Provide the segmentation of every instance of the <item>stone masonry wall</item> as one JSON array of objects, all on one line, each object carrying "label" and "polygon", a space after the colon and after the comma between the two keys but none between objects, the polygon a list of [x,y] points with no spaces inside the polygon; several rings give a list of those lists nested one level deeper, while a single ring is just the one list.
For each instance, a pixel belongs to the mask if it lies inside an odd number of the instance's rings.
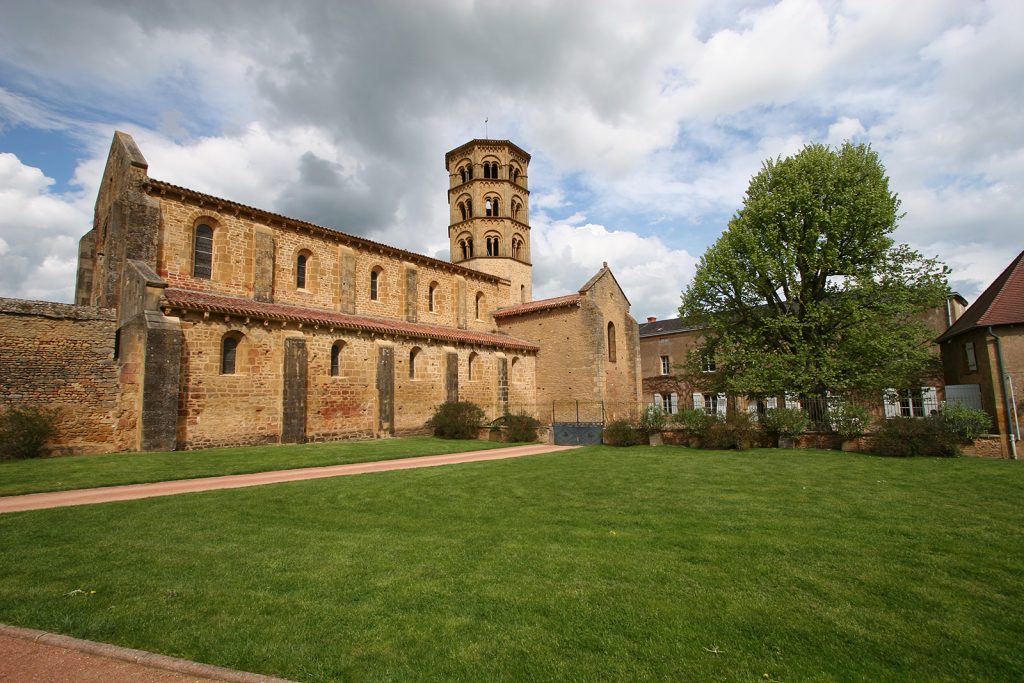
[{"label": "stone masonry wall", "polygon": [[120,364],[113,358],[116,320],[113,310],[48,302],[0,299],[0,410],[14,406],[42,406],[56,409],[58,413],[57,434],[47,448],[53,454],[111,452],[132,448],[136,416],[130,401],[122,401],[119,385]]}]

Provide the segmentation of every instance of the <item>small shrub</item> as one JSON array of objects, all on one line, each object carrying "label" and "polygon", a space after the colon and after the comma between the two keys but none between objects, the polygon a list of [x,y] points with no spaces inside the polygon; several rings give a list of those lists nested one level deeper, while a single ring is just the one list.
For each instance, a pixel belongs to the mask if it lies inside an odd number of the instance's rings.
[{"label": "small shrub", "polygon": [[524,413],[514,414],[507,413],[494,422],[495,425],[506,427],[506,437],[508,441],[515,442],[535,442],[537,439],[537,430],[540,426],[540,422],[536,419]]},{"label": "small shrub", "polygon": [[697,437],[702,438],[707,435],[710,428],[719,421],[716,415],[707,413],[703,410],[689,409],[684,409],[672,416],[673,423],[677,425],[687,432]]},{"label": "small shrub", "polygon": [[617,420],[609,423],[604,427],[604,442],[609,445],[614,446],[629,446],[642,444],[646,441],[644,433],[638,430],[628,420]]},{"label": "small shrub", "polygon": [[427,423],[437,437],[455,439],[477,439],[485,417],[483,410],[475,404],[470,402],[447,402],[440,405]]},{"label": "small shrub", "polygon": [[935,417],[940,423],[944,432],[954,438],[960,443],[968,443],[973,441],[982,434],[988,433],[991,429],[992,425],[990,416],[984,411],[968,407],[958,403],[946,403]]},{"label": "small shrub", "polygon": [[895,417],[883,421],[872,442],[871,451],[879,455],[898,457],[908,457],[920,455],[949,457],[959,454],[957,438],[944,430],[941,421],[933,417],[927,418],[913,418]]},{"label": "small shrub", "polygon": [[774,408],[768,410],[763,417],[761,423],[765,431],[786,438],[794,438],[807,430],[810,426],[810,420],[802,410],[794,408]]},{"label": "small shrub", "polygon": [[856,439],[864,434],[870,423],[870,416],[868,410],[862,406],[846,404],[830,407],[828,414],[830,423],[834,432],[844,440]]},{"label": "small shrub", "polygon": [[43,448],[47,440],[51,438],[56,431],[57,411],[39,407],[12,407],[0,416],[0,459],[20,459],[40,457],[43,453]]},{"label": "small shrub", "polygon": [[746,449],[750,444],[757,426],[747,413],[735,413],[730,415],[723,421],[714,421],[709,427],[701,443],[703,448],[720,450],[729,449]]},{"label": "small shrub", "polygon": [[644,411],[641,417],[640,426],[640,430],[648,434],[660,432],[665,426],[668,420],[669,415],[661,408],[657,406],[648,406]]}]

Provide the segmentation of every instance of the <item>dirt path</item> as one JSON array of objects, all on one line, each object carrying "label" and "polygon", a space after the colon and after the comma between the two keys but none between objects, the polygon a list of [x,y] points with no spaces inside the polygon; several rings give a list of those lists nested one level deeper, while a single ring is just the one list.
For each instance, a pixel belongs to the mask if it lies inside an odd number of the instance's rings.
[{"label": "dirt path", "polygon": [[222,489],[238,488],[285,482],[446,465],[520,457],[569,450],[578,447],[534,444],[489,450],[320,467],[272,471],[256,473],[150,483],[0,497],[0,513],[25,511],[70,506],[102,503]]}]

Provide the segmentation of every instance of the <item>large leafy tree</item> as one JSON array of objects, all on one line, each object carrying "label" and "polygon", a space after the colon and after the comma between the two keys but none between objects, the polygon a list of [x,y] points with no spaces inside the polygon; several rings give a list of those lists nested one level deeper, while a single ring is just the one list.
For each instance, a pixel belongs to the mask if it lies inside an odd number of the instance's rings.
[{"label": "large leafy tree", "polygon": [[[704,325],[707,352],[714,354],[718,371],[713,377],[714,389],[736,393],[771,395],[791,391],[814,395],[831,391],[862,392],[910,385],[935,367],[930,344],[936,333],[921,320],[925,310],[942,304],[948,292],[946,267],[934,259],[926,259],[905,245],[897,245],[890,236],[900,220],[900,200],[890,189],[884,167],[870,146],[846,143],[837,149],[812,143],[790,158],[769,160],[751,181],[742,206],[718,241],[702,257],[694,279],[684,293],[680,313],[690,324]],[[693,358],[690,366],[698,370],[701,359]]]}]

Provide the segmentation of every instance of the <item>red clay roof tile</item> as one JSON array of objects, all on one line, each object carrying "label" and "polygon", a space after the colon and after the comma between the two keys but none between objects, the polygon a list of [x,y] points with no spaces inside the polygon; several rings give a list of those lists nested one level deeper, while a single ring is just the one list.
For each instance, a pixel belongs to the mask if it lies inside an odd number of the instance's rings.
[{"label": "red clay roof tile", "polygon": [[544,310],[577,305],[582,298],[581,294],[571,294],[547,299],[539,300],[502,309],[497,310],[493,314],[495,318],[505,317]]},{"label": "red clay roof tile", "polygon": [[964,313],[937,341],[941,342],[973,329],[993,325],[1002,325],[1024,323],[1024,251],[1022,251]]},{"label": "red clay roof tile", "polygon": [[162,305],[172,308],[220,313],[264,319],[306,323],[387,334],[449,342],[458,342],[500,348],[535,351],[540,348],[535,344],[503,335],[493,334],[422,323],[415,323],[392,319],[347,314],[284,304],[258,302],[250,299],[231,297],[190,290],[170,288],[164,290]]}]

